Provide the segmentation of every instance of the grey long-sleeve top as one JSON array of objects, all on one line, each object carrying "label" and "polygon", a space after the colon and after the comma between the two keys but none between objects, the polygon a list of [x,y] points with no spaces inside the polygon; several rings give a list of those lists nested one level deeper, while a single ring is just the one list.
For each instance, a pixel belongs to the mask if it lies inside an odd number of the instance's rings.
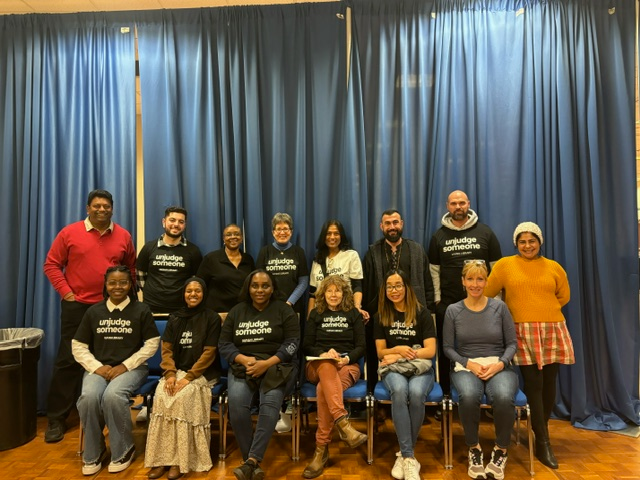
[{"label": "grey long-sleeve top", "polygon": [[517,350],[517,341],[513,319],[505,303],[493,298],[488,298],[488,303],[482,311],[475,312],[466,307],[463,300],[449,306],[446,311],[443,329],[443,349],[445,354],[449,359],[466,367],[468,359],[481,357],[498,356],[506,366],[510,363]]}]

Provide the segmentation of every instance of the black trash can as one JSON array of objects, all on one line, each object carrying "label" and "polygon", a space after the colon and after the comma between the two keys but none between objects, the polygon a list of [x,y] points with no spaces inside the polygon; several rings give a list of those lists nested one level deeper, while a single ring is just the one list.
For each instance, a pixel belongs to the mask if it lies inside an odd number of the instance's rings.
[{"label": "black trash can", "polygon": [[40,354],[40,345],[44,336],[43,330],[35,328],[10,328],[0,330],[0,451],[18,447],[30,441],[36,436],[37,410],[37,367]]}]

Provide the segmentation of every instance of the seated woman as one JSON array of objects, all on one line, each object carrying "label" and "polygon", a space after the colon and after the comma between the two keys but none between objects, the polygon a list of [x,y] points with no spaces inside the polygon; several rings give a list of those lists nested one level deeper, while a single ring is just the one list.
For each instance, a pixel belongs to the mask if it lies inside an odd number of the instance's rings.
[{"label": "seated woman", "polygon": [[436,354],[436,335],[435,326],[428,309],[419,304],[409,278],[401,269],[387,272],[380,290],[378,312],[375,317],[374,332],[377,354],[380,361],[379,373],[391,396],[391,407],[393,421],[400,448],[390,475],[397,479],[415,480],[420,478],[420,464],[414,456],[415,447],[425,414],[425,401],[434,384],[434,376],[430,359]]},{"label": "seated woman", "polygon": [[[220,354],[230,363],[228,379],[229,418],[243,458],[243,463],[232,471],[238,480],[263,480],[265,473],[260,466],[274,430],[285,394],[292,391],[297,374],[297,362],[296,355],[299,343],[299,324],[297,316],[290,306],[278,299],[278,292],[270,273],[258,268],[247,276],[240,294],[240,303],[231,309],[222,327],[219,345]],[[254,434],[251,413],[252,399],[259,394],[259,414]]]},{"label": "seated woman", "polygon": [[103,433],[104,425],[108,426],[111,452],[111,461],[107,470],[112,473],[123,471],[132,463],[135,452],[129,401],[132,393],[142,385],[148,374],[146,362],[156,351],[161,340],[149,306],[137,301],[132,287],[131,273],[128,267],[119,265],[108,268],[105,275],[105,299],[87,310],[72,341],[72,352],[75,359],[86,371],[83,378],[81,395],[77,402],[80,420],[85,432],[82,473],[86,475],[94,475],[101,470],[106,451],[105,439]]},{"label": "seated woman", "polygon": [[314,478],[322,474],[329,457],[328,450],[333,424],[337,428],[341,438],[352,449],[367,441],[367,436],[355,430],[350,424],[343,401],[343,391],[355,384],[361,374],[358,361],[365,354],[365,338],[364,325],[361,314],[354,306],[353,294],[347,281],[336,275],[332,275],[325,278],[316,292],[316,304],[308,319],[305,331],[303,346],[304,352],[309,356],[325,358],[327,360],[315,360],[306,362],[306,378],[317,385],[317,418],[316,447],[312,461],[303,471],[303,478]]},{"label": "seated woman", "polygon": [[[486,264],[481,260],[466,261],[462,271],[462,282],[468,296],[463,300],[449,306],[446,311],[443,329],[443,347],[445,355],[454,363],[455,367],[451,375],[451,382],[459,393],[459,415],[464,431],[466,444],[469,448],[468,475],[472,478],[481,479],[487,476],[496,479],[503,479],[507,460],[507,454],[515,418],[514,398],[518,388],[518,377],[509,364],[516,353],[517,345],[514,323],[508,308],[502,301],[486,297],[483,293],[488,274]],[[490,463],[484,469],[482,451],[479,440],[480,405],[483,394],[487,395],[487,401],[492,404],[496,436],[496,442]]]},{"label": "seated woman", "polygon": [[145,458],[145,467],[153,467],[148,474],[149,479],[161,478],[168,469],[168,479],[173,480],[190,471],[208,471],[212,466],[210,451],[210,426],[211,388],[220,376],[220,366],[216,354],[221,325],[220,315],[206,307],[206,286],[204,280],[192,276],[185,283],[183,296],[186,306],[170,315],[162,340],[162,361],[163,377],[157,387],[148,431]]}]

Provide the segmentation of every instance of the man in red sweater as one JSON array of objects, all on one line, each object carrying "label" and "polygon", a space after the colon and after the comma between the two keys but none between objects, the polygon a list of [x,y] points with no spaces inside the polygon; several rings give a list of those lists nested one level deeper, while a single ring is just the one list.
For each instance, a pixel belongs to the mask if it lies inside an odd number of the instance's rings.
[{"label": "man in red sweater", "polygon": [[121,264],[130,268],[135,283],[135,271],[136,253],[130,233],[119,225],[112,222],[113,206],[113,197],[107,190],[94,190],[89,194],[86,208],[87,216],[85,220],[73,223],[63,228],[55,238],[44,263],[44,272],[61,298],[61,319],[60,342],[47,401],[48,428],[45,433],[45,442],[50,443],[57,442],[63,439],[66,427],[65,421],[77,399],[83,375],[83,368],[75,361],[71,351],[71,341],[84,314],[90,306],[103,300],[104,275],[108,267]]}]

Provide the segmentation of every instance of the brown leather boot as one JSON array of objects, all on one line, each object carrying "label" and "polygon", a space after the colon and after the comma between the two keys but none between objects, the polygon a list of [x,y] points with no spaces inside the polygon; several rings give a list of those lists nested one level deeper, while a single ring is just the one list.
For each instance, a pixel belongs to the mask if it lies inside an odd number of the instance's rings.
[{"label": "brown leather boot", "polygon": [[322,474],[325,466],[328,462],[329,456],[329,452],[328,445],[316,445],[313,457],[311,461],[305,468],[302,475],[305,478],[310,479],[315,478]]},{"label": "brown leather boot", "polygon": [[355,448],[361,445],[367,441],[367,435],[359,432],[353,428],[349,421],[348,417],[346,415],[335,421],[335,425],[339,433],[341,440],[345,442],[350,448]]}]

